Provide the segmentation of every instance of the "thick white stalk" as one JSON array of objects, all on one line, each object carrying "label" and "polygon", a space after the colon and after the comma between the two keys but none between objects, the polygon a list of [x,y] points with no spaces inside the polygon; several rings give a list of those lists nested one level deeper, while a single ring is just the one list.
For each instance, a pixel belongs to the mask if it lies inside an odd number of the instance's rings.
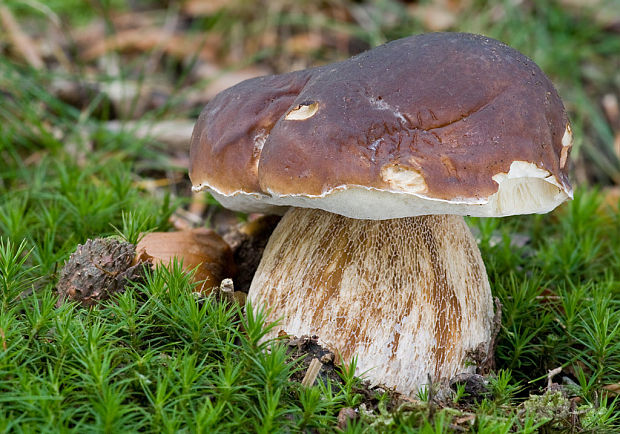
[{"label": "thick white stalk", "polygon": [[372,382],[394,387],[402,393],[413,394],[426,383],[429,375],[435,381],[448,379],[458,373],[474,370],[467,359],[468,351],[487,347],[491,337],[493,310],[490,288],[478,247],[462,217],[450,215],[423,216],[388,220],[356,220],[320,210],[296,208],[287,212],[272,235],[250,288],[249,297],[255,306],[266,305],[272,309],[269,320],[282,319],[274,334],[281,330],[293,335],[313,334],[318,336],[320,343],[338,354],[347,362],[356,354],[358,358],[357,372]]}]

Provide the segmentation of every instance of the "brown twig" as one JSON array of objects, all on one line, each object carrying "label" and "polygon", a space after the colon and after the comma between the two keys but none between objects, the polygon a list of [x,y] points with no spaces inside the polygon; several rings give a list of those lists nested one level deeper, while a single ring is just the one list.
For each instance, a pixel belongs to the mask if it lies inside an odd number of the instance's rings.
[{"label": "brown twig", "polygon": [[553,382],[552,379],[562,371],[562,367],[561,366],[549,371],[548,370],[547,379],[548,381],[547,386],[547,390],[551,390]]},{"label": "brown twig", "polygon": [[2,328],[0,328],[0,337],[2,340],[2,346],[3,350],[7,351],[7,346],[4,329]]},{"label": "brown twig", "polygon": [[45,65],[38,53],[34,43],[28,35],[24,33],[19,24],[7,6],[0,6],[0,20],[7,33],[9,38],[15,49],[28,64],[33,67],[39,69],[43,68]]}]

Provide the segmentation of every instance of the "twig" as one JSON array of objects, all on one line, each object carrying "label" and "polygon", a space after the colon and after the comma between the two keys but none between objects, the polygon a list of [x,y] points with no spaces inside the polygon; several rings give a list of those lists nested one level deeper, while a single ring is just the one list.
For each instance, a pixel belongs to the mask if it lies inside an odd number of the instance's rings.
[{"label": "twig", "polygon": [[21,28],[11,12],[6,6],[0,6],[0,19],[15,49],[24,59],[31,66],[37,69],[41,69],[45,66],[43,61],[39,55],[32,40],[27,34],[23,32]]},{"label": "twig", "polygon": [[548,382],[547,386],[547,390],[551,390],[553,382],[552,381],[553,377],[559,374],[562,370],[562,366],[560,366],[552,370],[548,371],[547,378]]},{"label": "twig", "polygon": [[2,346],[3,350],[7,351],[7,346],[4,329],[2,328],[0,328],[0,337],[2,340]]},{"label": "twig", "polygon": [[311,362],[301,383],[305,387],[311,387],[314,383],[319,373],[319,372],[323,365],[318,358],[313,358]]}]

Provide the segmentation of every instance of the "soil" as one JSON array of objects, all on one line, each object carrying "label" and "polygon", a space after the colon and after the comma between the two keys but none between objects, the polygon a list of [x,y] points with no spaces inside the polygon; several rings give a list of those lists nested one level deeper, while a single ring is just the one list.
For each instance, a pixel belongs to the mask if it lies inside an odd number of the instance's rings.
[{"label": "soil", "polygon": [[262,257],[263,252],[271,234],[280,220],[280,216],[268,215],[263,215],[251,221],[237,225],[228,231],[223,237],[232,249],[234,261],[237,267],[237,272],[234,280],[235,290],[247,293],[249,290],[251,282]]}]

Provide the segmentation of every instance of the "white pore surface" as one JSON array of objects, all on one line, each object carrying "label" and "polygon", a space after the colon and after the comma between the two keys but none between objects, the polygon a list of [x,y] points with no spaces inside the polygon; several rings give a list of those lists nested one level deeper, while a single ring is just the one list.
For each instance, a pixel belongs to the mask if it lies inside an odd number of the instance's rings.
[{"label": "white pore surface", "polygon": [[282,214],[290,207],[299,207],[320,209],[352,218],[379,220],[426,215],[444,214],[465,215],[480,217],[496,217],[520,214],[547,213],[572,196],[572,190],[567,189],[549,172],[529,162],[513,161],[508,173],[498,173],[491,178],[498,184],[498,191],[487,198],[457,198],[450,200],[437,199],[421,194],[400,189],[396,191],[383,190],[356,185],[345,185],[327,191],[320,195],[287,195],[235,192],[229,195],[223,194],[205,183],[193,187],[194,192],[207,190],[225,207],[237,211]]}]

